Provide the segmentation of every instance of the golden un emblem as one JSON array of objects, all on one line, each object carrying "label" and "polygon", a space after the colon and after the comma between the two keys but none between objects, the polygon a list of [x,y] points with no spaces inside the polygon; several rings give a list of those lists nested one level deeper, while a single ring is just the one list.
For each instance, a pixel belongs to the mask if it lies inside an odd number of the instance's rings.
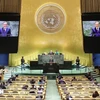
[{"label": "golden un emblem", "polygon": [[42,31],[48,34],[56,33],[60,31],[64,26],[66,22],[66,15],[64,10],[60,5],[53,3],[47,3],[49,4],[45,4],[41,6],[40,6],[36,12],[35,17],[35,21],[38,28]]}]

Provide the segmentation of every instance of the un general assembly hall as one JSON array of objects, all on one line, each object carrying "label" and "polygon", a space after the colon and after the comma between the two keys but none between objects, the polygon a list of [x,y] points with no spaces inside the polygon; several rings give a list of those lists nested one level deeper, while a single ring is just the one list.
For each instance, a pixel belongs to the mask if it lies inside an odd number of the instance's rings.
[{"label": "un general assembly hall", "polygon": [[0,0],[0,100],[100,100],[100,0]]}]

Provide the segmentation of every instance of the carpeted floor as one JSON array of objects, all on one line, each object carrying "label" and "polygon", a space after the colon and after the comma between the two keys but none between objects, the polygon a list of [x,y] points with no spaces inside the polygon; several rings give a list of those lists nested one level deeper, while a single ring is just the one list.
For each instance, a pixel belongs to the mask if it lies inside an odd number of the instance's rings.
[{"label": "carpeted floor", "polygon": [[48,80],[47,87],[46,96],[46,100],[61,100],[61,98],[58,92],[58,90],[56,85],[56,81],[54,80]]}]

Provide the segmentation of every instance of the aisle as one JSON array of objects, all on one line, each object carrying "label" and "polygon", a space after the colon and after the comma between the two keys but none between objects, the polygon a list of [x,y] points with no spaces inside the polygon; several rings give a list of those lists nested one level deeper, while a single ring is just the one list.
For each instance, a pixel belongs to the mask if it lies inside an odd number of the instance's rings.
[{"label": "aisle", "polygon": [[56,81],[54,80],[48,80],[47,87],[46,96],[46,100],[61,100],[60,96],[58,92],[57,86],[56,85]]}]

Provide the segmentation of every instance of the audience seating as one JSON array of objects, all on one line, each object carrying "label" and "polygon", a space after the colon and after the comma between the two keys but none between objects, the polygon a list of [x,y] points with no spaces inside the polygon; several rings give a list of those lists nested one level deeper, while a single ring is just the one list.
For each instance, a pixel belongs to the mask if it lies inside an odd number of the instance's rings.
[{"label": "audience seating", "polygon": [[[41,79],[41,76],[28,76],[22,75],[21,77],[21,75],[17,77],[15,81],[11,81],[13,82],[9,85],[8,85],[6,89],[4,89],[4,93],[0,95],[0,100],[44,100],[45,99],[46,91],[47,81],[47,77],[46,76],[42,76],[45,77],[45,83],[43,84],[39,84],[39,79]],[[30,91],[30,89],[32,86],[32,84],[30,82],[31,79],[34,79],[35,80],[35,84],[34,84],[36,87],[36,89],[31,89],[31,90],[32,90],[36,93],[29,93]],[[38,94],[38,87],[39,87],[42,86],[43,88],[43,92],[40,94]],[[22,88],[24,85],[28,85],[28,88],[26,89],[22,89]],[[38,96],[42,96],[44,98],[41,99],[35,98]]]},{"label": "audience seating", "polygon": [[63,80],[65,81],[65,84],[58,84],[59,80],[57,77],[56,82],[58,89],[60,96],[61,94],[61,99],[63,100],[67,100],[66,97],[66,96],[69,92],[72,97],[72,100],[100,100],[100,97],[94,98],[92,98],[92,95],[94,91],[98,91],[100,95],[100,87],[94,84],[94,81],[90,81],[83,75],[81,76],[76,76],[74,77],[78,80],[76,81],[71,81],[73,77],[74,76],[63,76]]}]

